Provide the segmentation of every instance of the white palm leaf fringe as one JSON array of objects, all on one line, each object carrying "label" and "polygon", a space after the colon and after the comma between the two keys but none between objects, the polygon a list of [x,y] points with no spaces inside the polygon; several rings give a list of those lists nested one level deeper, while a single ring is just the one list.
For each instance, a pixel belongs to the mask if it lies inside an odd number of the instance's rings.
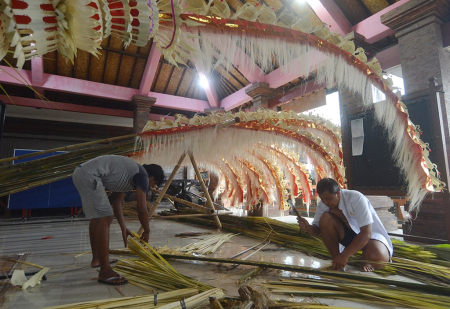
[{"label": "white palm leaf fringe", "polygon": [[[425,158],[426,164],[422,166],[422,161],[426,155],[419,147],[427,148],[417,135],[404,110],[397,106],[398,99],[383,81],[377,82],[375,78],[371,77],[372,72],[379,72],[379,64],[373,61],[364,65],[367,58],[361,49],[354,51],[353,45],[342,44],[342,46],[353,52],[362,63],[357,60],[350,62],[347,54],[328,51],[292,38],[284,38],[246,32],[210,27],[191,27],[183,26],[182,30],[188,34],[183,37],[186,42],[195,47],[195,51],[190,52],[190,58],[194,60],[200,70],[204,72],[210,71],[221,64],[225,66],[230,65],[225,59],[234,59],[237,54],[237,46],[243,47],[249,57],[259,64],[262,70],[269,70],[273,65],[274,58],[285,73],[294,73],[298,76],[306,75],[317,69],[317,82],[332,88],[336,82],[340,88],[346,88],[352,92],[361,95],[364,106],[369,107],[373,101],[373,97],[381,98],[385,101],[376,104],[376,115],[381,124],[387,129],[390,139],[394,144],[394,156],[408,183],[408,194],[411,198],[410,203],[411,210],[417,209],[428,192],[441,191],[445,185],[439,179],[438,173],[434,165]],[[214,57],[216,48],[220,50],[222,57]],[[179,49],[184,51],[179,55],[188,53],[181,43]],[[317,41],[322,45],[330,44],[325,41]],[[295,59],[301,59],[296,64]]]},{"label": "white palm leaf fringe", "polygon": [[[305,173],[294,157],[296,157],[288,152],[306,154],[325,173],[322,177],[332,177],[340,180],[344,186],[344,170],[339,156],[331,156],[321,145],[320,139],[314,139],[316,149],[304,144],[300,141],[268,131],[259,131],[236,127],[217,132],[213,126],[209,126],[188,131],[171,134],[142,134],[140,137],[147,152],[134,157],[137,161],[146,162],[150,161],[167,166],[175,164],[182,153],[186,151],[192,151],[199,164],[205,167],[214,166],[212,170],[220,169],[218,175],[225,175],[226,186],[221,199],[229,199],[231,203],[242,203],[244,192],[247,196],[248,201],[258,199],[262,196],[266,204],[275,202],[279,204],[281,210],[289,207],[284,204],[288,197],[287,186],[291,185],[291,193],[294,183],[287,184],[283,179],[289,170],[294,172],[297,187],[303,191],[309,191],[303,193],[307,203],[310,199],[309,183]],[[292,113],[256,112],[252,116],[248,113],[244,114],[251,123],[258,119],[260,123],[270,126],[266,121],[272,115],[277,115],[281,127],[296,136],[301,136],[306,142],[314,142],[303,135],[298,134],[295,126],[283,121],[282,117],[294,116]],[[185,121],[178,120],[164,125],[168,127],[181,125]],[[156,126],[161,128],[162,122],[156,123],[149,122],[147,129]],[[199,118],[193,119],[192,123],[199,121],[208,121],[206,116],[203,120]],[[251,181],[248,191],[246,181]],[[255,190],[257,184],[262,190]],[[221,118],[212,120],[218,122]],[[188,164],[187,160],[182,164]],[[184,127],[189,130],[189,126]]]}]

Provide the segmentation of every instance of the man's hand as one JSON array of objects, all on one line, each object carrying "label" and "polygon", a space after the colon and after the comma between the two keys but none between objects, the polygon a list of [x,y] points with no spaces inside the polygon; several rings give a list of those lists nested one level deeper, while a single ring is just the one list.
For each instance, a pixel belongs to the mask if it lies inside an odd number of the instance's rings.
[{"label": "man's hand", "polygon": [[342,253],[341,253],[335,257],[332,262],[332,268],[335,270],[340,270],[344,268],[348,262],[349,257],[346,255]]},{"label": "man's hand", "polygon": [[300,230],[302,230],[310,234],[311,234],[311,226],[307,220],[305,218],[301,217],[297,217],[297,219]]},{"label": "man's hand", "polygon": [[150,230],[146,231],[144,231],[141,236],[141,239],[148,243],[149,239]]},{"label": "man's hand", "polygon": [[127,246],[127,237],[132,235],[131,232],[128,228],[126,228],[122,230],[122,233],[124,244],[125,249]]}]

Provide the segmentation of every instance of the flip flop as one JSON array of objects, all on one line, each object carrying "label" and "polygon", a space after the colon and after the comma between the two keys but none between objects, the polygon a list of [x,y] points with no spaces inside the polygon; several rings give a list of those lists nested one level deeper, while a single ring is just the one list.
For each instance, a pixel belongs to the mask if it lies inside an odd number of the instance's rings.
[{"label": "flip flop", "polygon": [[[98,278],[98,283],[102,283],[103,284],[115,286],[124,285],[128,283],[128,280],[125,279],[121,276],[117,276],[119,277],[111,277],[105,280],[99,279]],[[110,282],[117,279],[122,280],[124,281],[118,282]]]},{"label": "flip flop", "polygon": [[[109,259],[109,263],[112,264],[116,263],[117,261],[118,263],[118,259]],[[90,266],[93,268],[99,268],[100,266],[101,265],[98,265],[94,266]]]}]

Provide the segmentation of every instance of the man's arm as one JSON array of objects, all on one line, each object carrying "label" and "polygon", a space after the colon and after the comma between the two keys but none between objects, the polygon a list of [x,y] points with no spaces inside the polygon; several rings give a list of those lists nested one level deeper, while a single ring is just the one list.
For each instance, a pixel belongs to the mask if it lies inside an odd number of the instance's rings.
[{"label": "man's arm", "polygon": [[305,231],[311,235],[314,236],[319,236],[320,234],[320,228],[313,224],[309,224],[309,223],[305,218],[301,217],[297,217],[297,219],[299,226],[300,229]]},{"label": "man's arm", "polygon": [[344,268],[347,263],[349,258],[354,254],[365,247],[368,242],[371,238],[372,234],[372,223],[367,225],[360,228],[360,233],[356,235],[352,242],[344,249],[344,251],[334,258],[332,264],[334,269],[337,270]]},{"label": "man's arm", "polygon": [[127,236],[131,234],[129,230],[126,227],[125,221],[123,215],[122,202],[124,198],[125,194],[126,193],[122,193],[116,192],[112,194],[111,199],[115,216],[117,220],[122,231],[123,238],[125,248],[127,245]]},{"label": "man's arm", "polygon": [[146,200],[146,193],[139,188],[136,189],[137,201],[137,211],[139,220],[144,230],[142,237],[147,243],[149,239],[150,230],[149,223],[149,217]]}]

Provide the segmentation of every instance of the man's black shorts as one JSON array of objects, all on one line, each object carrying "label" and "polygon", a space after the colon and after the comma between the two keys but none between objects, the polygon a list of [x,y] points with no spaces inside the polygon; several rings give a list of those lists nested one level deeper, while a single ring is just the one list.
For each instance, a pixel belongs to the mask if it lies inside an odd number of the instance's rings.
[{"label": "man's black shorts", "polygon": [[357,234],[350,228],[341,220],[344,230],[344,238],[338,242],[341,242],[339,243],[346,247],[353,241]]}]

